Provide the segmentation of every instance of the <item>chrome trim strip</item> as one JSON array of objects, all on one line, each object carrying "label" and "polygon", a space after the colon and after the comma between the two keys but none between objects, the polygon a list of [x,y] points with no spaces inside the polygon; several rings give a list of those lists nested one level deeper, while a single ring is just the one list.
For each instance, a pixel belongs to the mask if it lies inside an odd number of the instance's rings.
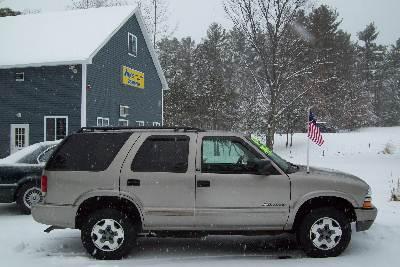
[{"label": "chrome trim strip", "polygon": [[19,185],[15,183],[13,184],[0,184],[0,187],[16,187]]}]

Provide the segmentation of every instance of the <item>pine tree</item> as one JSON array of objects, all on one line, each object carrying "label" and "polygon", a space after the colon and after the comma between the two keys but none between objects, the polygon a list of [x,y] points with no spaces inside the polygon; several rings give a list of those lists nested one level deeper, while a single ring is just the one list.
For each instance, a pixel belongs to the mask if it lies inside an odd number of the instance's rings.
[{"label": "pine tree", "polygon": [[21,15],[22,13],[18,11],[15,11],[9,8],[0,8],[0,17],[14,16]]},{"label": "pine tree", "polygon": [[380,125],[380,121],[379,117],[382,110],[383,105],[382,101],[383,81],[383,65],[386,49],[382,46],[378,46],[375,42],[379,34],[374,23],[369,23],[363,31],[359,32],[358,35],[359,40],[363,42],[363,46],[359,47],[360,53],[361,68],[363,79],[363,85],[367,93],[369,94],[372,101],[373,107],[374,116],[372,120],[376,125]]}]

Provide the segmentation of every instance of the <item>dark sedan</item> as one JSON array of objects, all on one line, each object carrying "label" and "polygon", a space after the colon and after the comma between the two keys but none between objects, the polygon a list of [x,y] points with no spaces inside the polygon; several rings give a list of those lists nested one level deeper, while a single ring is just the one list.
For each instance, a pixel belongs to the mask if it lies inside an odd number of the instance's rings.
[{"label": "dark sedan", "polygon": [[27,147],[3,159],[0,159],[0,203],[10,203],[16,201],[17,205],[23,213],[30,214],[31,210],[31,206],[41,200],[40,182],[41,174],[45,164],[60,141],[56,141],[54,142],[44,142],[35,144]]}]

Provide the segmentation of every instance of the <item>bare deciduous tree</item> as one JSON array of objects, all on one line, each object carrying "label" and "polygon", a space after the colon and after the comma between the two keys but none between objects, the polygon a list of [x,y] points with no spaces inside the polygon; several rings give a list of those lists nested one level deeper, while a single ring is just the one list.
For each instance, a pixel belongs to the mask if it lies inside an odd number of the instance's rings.
[{"label": "bare deciduous tree", "polygon": [[[304,42],[309,41],[310,37],[305,32],[300,31],[301,25],[296,25],[296,18],[299,12],[305,5],[308,0],[225,0],[224,7],[226,12],[234,24],[244,35],[257,54],[262,68],[258,77],[259,81],[258,83],[263,85],[263,95],[267,95],[266,105],[269,110],[265,128],[267,137],[267,143],[272,149],[274,141],[274,134],[276,130],[278,116],[285,110],[292,105],[292,101],[297,101],[303,97],[306,92],[301,92],[289,103],[283,104],[281,100],[285,93],[285,89],[290,88],[292,81],[300,76],[310,74],[315,63],[307,65],[297,63],[303,58],[304,48]],[[298,35],[293,39],[293,33]]]},{"label": "bare deciduous tree", "polygon": [[168,19],[168,5],[167,1],[163,0],[137,0],[142,12],[144,19],[145,19],[147,28],[149,33],[152,37],[154,47],[156,47],[158,41],[163,38],[170,37],[174,31],[169,30]]}]

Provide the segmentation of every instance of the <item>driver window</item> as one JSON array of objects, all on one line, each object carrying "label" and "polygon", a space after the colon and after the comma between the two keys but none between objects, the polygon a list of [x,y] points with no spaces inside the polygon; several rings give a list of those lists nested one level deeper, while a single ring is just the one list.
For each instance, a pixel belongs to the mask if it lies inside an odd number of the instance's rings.
[{"label": "driver window", "polygon": [[253,164],[248,163],[253,163],[259,158],[242,143],[239,138],[231,137],[204,137],[202,144],[202,172],[215,173],[255,173],[256,171]]}]

